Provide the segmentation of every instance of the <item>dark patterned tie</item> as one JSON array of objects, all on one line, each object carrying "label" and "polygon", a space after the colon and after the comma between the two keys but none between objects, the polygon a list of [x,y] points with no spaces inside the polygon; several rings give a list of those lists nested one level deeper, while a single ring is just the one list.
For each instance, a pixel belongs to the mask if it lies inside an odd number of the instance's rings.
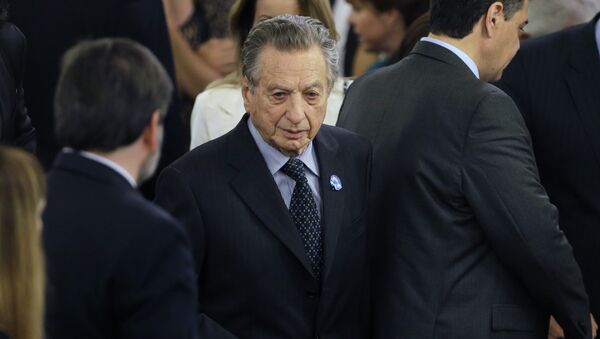
[{"label": "dark patterned tie", "polygon": [[319,215],[317,209],[309,184],[304,172],[304,165],[302,161],[296,158],[292,158],[282,167],[282,171],[296,182],[293,192],[289,209],[293,220],[301,236],[306,253],[310,261],[312,268],[317,280],[320,280],[321,271],[323,260],[323,248]]}]

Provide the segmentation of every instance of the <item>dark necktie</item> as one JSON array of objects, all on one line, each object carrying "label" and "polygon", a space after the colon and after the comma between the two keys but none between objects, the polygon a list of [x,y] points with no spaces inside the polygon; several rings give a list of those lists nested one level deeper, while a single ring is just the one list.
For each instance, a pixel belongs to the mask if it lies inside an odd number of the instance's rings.
[{"label": "dark necktie", "polygon": [[320,222],[316,204],[313,197],[312,192],[304,172],[304,165],[302,161],[296,158],[292,158],[282,167],[282,171],[296,182],[292,195],[289,209],[293,220],[300,234],[306,252],[317,280],[320,280],[321,271],[323,259],[323,249]]}]

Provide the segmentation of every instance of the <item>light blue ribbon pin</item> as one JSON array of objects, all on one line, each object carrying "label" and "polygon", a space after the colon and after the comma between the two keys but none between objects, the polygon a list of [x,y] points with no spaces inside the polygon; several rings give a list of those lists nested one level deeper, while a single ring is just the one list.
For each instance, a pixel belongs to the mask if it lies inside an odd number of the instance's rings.
[{"label": "light blue ribbon pin", "polygon": [[331,175],[330,180],[330,184],[333,190],[338,191],[340,191],[342,188],[342,183],[340,179],[337,175]]}]

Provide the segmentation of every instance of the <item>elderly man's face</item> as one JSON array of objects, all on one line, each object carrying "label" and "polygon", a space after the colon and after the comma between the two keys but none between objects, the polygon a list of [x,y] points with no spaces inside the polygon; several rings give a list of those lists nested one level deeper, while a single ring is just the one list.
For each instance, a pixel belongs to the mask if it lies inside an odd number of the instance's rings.
[{"label": "elderly man's face", "polygon": [[243,80],[243,93],[245,109],[249,114],[251,120],[265,141],[288,156],[294,156],[302,153],[309,143],[315,136],[320,128],[325,116],[328,94],[327,73],[325,59],[319,47],[314,46],[305,51],[281,52],[270,46],[265,46],[261,52],[257,62],[259,66],[260,78],[253,91],[249,90],[247,80]]}]

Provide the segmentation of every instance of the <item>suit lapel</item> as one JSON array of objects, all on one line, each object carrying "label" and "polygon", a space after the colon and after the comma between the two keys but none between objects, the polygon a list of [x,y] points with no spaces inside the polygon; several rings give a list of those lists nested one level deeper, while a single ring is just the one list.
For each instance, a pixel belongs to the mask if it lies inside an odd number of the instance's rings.
[{"label": "suit lapel", "polygon": [[238,170],[237,175],[232,179],[231,184],[233,188],[244,202],[260,220],[296,257],[308,272],[313,273],[298,231],[294,224],[290,214],[282,199],[281,194],[274,180],[247,127],[247,114],[230,135],[228,142],[228,162]]},{"label": "suit lapel", "polygon": [[343,168],[337,158],[337,152],[338,146],[337,141],[328,134],[327,126],[323,126],[315,139],[315,146],[320,169],[320,186],[323,205],[322,221],[323,235],[324,256],[323,281],[327,279],[335,258],[335,252],[343,218],[344,206],[344,197],[345,191],[343,188],[337,191],[332,189],[330,182],[331,175],[335,175],[339,177],[343,184],[345,178]]},{"label": "suit lapel", "polygon": [[600,59],[596,45],[594,32],[595,24],[599,17],[592,21],[592,22],[583,27],[584,31],[583,34],[579,34],[577,38],[574,42],[570,61],[570,65],[573,69],[566,74],[566,81],[571,95],[575,104],[575,108],[582,122],[588,138],[591,142],[599,165],[600,165],[600,129],[600,92],[599,88],[600,82]]}]

